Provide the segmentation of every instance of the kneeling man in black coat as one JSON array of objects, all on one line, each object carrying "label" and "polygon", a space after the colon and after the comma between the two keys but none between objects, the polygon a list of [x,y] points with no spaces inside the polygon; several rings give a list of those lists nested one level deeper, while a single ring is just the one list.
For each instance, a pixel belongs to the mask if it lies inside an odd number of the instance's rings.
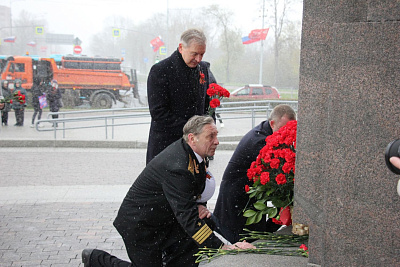
[{"label": "kneeling man in black coat", "polygon": [[119,259],[102,250],[85,249],[82,253],[82,259],[85,267],[96,266],[197,266],[194,255],[200,247],[231,249],[238,248],[255,248],[251,244],[244,242],[239,242],[234,245],[224,245],[215,234],[206,220],[211,214],[204,215],[204,208],[200,209],[196,200],[200,198],[206,183],[205,157],[213,156],[219,143],[217,136],[218,132],[212,117],[206,116],[193,116],[185,125],[183,129],[183,137],[169,146],[150,162],[135,181],[125,197],[115,220],[114,225],[123,238],[131,263]]}]

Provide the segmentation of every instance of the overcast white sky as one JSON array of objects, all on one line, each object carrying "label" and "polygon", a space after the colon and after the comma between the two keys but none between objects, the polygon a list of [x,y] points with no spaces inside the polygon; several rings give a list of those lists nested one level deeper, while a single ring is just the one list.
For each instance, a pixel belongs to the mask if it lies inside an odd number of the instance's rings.
[{"label": "overcast white sky", "polygon": [[203,0],[199,1],[187,0],[10,0],[0,0],[0,4],[6,6],[11,6],[13,18],[18,16],[23,9],[38,16],[44,16],[50,25],[48,31],[52,33],[67,34],[72,34],[83,39],[89,34],[99,32],[102,28],[104,18],[116,15],[130,18],[136,23],[140,22],[148,18],[154,13],[162,13],[166,14],[167,8],[172,9],[180,9],[202,7],[217,3],[222,7],[230,9],[235,12],[238,22],[238,26],[247,25],[249,31],[253,28],[260,28],[262,23],[261,18],[258,16],[261,14],[262,0],[248,0],[239,4],[235,1],[229,0]]},{"label": "overcast white sky", "polygon": [[83,40],[89,40],[90,35],[99,32],[102,28],[104,19],[111,16],[116,15],[126,17],[132,19],[136,24],[145,20],[155,13],[162,13],[166,14],[167,8],[172,9],[199,8],[214,4],[218,4],[222,8],[229,9],[235,13],[236,25],[243,30],[243,35],[247,35],[252,29],[261,28],[262,22],[261,16],[262,4],[262,0],[249,0],[245,1],[223,0],[203,0],[199,1],[187,0],[0,0],[0,5],[9,6],[11,5],[13,18],[18,16],[23,9],[40,17],[45,17],[49,24],[49,28],[46,32],[61,34],[72,34]]}]

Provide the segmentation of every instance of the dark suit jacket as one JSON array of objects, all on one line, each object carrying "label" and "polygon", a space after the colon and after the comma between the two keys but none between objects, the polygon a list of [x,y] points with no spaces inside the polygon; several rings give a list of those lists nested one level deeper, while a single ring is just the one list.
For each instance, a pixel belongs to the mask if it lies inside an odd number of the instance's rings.
[{"label": "dark suit jacket", "polygon": [[251,163],[255,161],[260,151],[266,145],[265,138],[273,133],[268,121],[264,121],[251,130],[241,139],[230,160],[223,176],[215,209],[214,214],[219,220],[220,224],[232,232],[232,234],[222,233],[226,239],[233,243],[239,241],[239,234],[243,232],[243,228],[246,228],[259,231],[266,231],[266,224],[264,218],[260,223],[251,225],[245,227],[246,218],[242,216],[246,205],[251,205],[255,201],[249,201],[249,197],[245,191],[245,185],[251,186],[252,182],[247,177],[247,171],[250,167]]},{"label": "dark suit jacket", "polygon": [[149,163],[133,184],[126,196],[114,221],[114,225],[122,236],[126,244],[137,245],[156,250],[161,250],[178,241],[190,237],[201,247],[205,246],[215,248],[219,248],[222,243],[212,232],[211,228],[204,220],[200,220],[196,201],[205,188],[206,173],[204,163],[199,164],[194,153],[184,140],[180,139],[172,144]]},{"label": "dark suit jacket", "polygon": [[[187,66],[178,50],[176,50],[172,55],[156,64],[151,68],[147,82],[148,100],[151,117],[151,123],[148,142],[146,163],[152,159],[169,145],[182,137],[182,130],[184,125],[192,116],[205,114],[209,104],[209,98],[206,94],[209,84],[209,77],[208,66],[206,62],[202,62],[195,68],[191,68]],[[200,85],[200,70],[205,76],[205,83]]]}]

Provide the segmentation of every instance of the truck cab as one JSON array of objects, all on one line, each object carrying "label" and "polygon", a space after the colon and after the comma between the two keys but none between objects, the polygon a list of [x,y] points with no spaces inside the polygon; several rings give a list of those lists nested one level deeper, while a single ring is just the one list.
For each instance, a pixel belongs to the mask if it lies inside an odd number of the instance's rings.
[{"label": "truck cab", "polygon": [[93,107],[102,108],[112,108],[112,103],[122,99],[119,93],[120,90],[128,91],[134,88],[136,83],[133,76],[130,81],[130,77],[121,70],[121,60],[114,58],[86,57],[83,56],[79,57],[74,56],[62,57],[58,62],[53,58],[37,58],[26,56],[12,56],[7,58],[7,61],[1,75],[1,79],[12,81],[16,79],[20,79],[24,88],[28,90],[32,88],[34,79],[41,80],[47,83],[54,79],[58,81],[58,84],[63,94],[63,99],[72,106],[77,106],[81,104],[83,100],[88,100]]}]

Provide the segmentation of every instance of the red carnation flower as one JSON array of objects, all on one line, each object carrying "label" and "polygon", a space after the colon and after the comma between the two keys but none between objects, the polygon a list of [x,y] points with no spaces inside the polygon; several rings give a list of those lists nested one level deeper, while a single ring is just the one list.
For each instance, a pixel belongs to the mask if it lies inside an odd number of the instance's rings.
[{"label": "red carnation flower", "polygon": [[278,185],[281,185],[286,183],[287,182],[286,177],[284,174],[278,174],[275,179]]},{"label": "red carnation flower", "polygon": [[205,77],[204,72],[203,74],[200,70],[200,79],[199,80],[200,84],[204,84],[206,81],[205,82]]},{"label": "red carnation flower", "polygon": [[215,108],[220,106],[220,102],[219,99],[215,98],[210,101],[210,106],[211,108]]},{"label": "red carnation flower", "polygon": [[275,169],[279,168],[280,164],[280,160],[275,158],[276,159],[271,159],[270,163],[270,167],[274,169]]},{"label": "red carnation flower", "polygon": [[215,109],[221,105],[220,100],[224,97],[229,97],[230,93],[226,89],[215,83],[211,83],[209,86],[209,88],[207,90],[207,94],[210,98],[211,99],[209,104],[208,113],[211,117],[215,112]]},{"label": "red carnation flower", "polygon": [[303,243],[300,247],[300,249],[302,249],[306,251],[308,250],[308,247],[304,244]]},{"label": "red carnation flower", "polygon": [[270,174],[267,172],[262,172],[260,176],[260,183],[264,185],[270,181]]},{"label": "red carnation flower", "polygon": [[[290,225],[291,221],[287,220],[282,209],[288,210],[293,203],[295,166],[296,146],[296,135],[297,121],[290,121],[284,126],[265,139],[266,143],[264,147],[260,150],[259,154],[256,159],[251,165],[247,172],[248,179],[253,182],[252,190],[248,192],[249,196],[266,205],[261,211],[260,206],[246,209],[243,215],[247,218],[246,224],[258,223],[261,217],[260,215],[272,212],[276,212],[280,208],[279,219],[273,219],[274,223]],[[267,207],[267,201],[271,201],[275,207]]]}]

